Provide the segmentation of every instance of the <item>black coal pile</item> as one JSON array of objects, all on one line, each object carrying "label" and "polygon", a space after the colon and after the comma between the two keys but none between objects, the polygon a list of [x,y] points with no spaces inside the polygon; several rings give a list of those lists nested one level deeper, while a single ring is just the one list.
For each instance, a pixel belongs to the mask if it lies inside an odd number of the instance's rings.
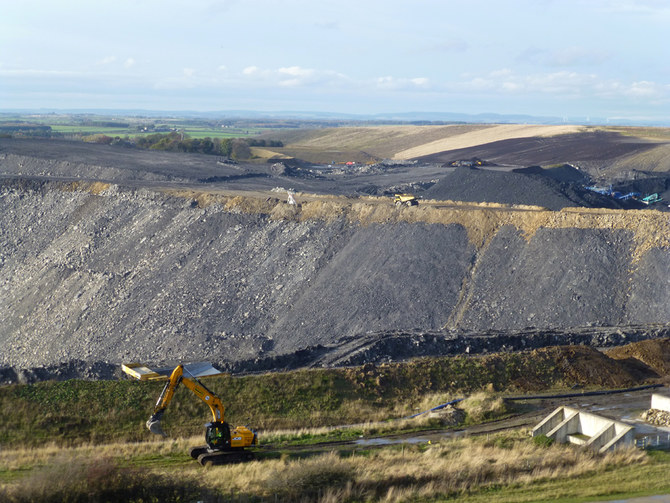
[{"label": "black coal pile", "polygon": [[426,198],[441,200],[455,200],[475,202],[488,202],[512,205],[530,205],[544,207],[555,211],[567,207],[592,207],[615,208],[630,207],[631,203],[620,202],[613,198],[589,191],[584,188],[584,180],[576,169],[563,167],[554,169],[530,168],[508,171],[460,167],[443,177],[422,195]]}]

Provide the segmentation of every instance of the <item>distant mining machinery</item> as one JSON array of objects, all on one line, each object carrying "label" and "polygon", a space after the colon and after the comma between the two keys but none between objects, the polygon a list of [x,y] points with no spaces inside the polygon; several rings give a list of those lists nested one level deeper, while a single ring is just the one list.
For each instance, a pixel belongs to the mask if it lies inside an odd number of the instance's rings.
[{"label": "distant mining machinery", "polygon": [[414,195],[405,193],[399,193],[394,195],[394,203],[396,207],[409,206],[416,206],[419,204],[417,199]]}]

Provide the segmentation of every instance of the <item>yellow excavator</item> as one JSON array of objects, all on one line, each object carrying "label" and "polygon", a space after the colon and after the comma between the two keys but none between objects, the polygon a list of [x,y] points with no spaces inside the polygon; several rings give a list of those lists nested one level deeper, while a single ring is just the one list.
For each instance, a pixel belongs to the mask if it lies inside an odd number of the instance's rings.
[{"label": "yellow excavator", "polygon": [[206,424],[205,440],[207,445],[190,448],[190,455],[203,466],[236,463],[247,461],[254,459],[254,453],[244,449],[258,444],[257,433],[245,426],[238,426],[232,429],[224,419],[224,407],[219,397],[203,384],[197,377],[216,375],[222,373],[207,362],[202,362],[197,364],[187,365],[179,365],[171,371],[168,378],[166,369],[151,370],[140,364],[133,363],[122,365],[123,371],[134,378],[141,380],[167,380],[155,406],[153,413],[146,423],[147,428],[153,433],[167,437],[161,426],[161,420],[175,393],[180,384],[184,385],[209,406],[214,420]]}]

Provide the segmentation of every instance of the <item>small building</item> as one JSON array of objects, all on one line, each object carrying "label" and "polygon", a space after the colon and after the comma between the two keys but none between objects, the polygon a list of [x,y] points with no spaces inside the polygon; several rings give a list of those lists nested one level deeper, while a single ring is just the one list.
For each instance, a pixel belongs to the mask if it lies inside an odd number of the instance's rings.
[{"label": "small building", "polygon": [[571,443],[591,448],[601,453],[623,447],[633,447],[635,443],[633,426],[588,412],[581,411],[577,409],[563,406],[558,408],[532,429],[532,437],[544,435],[560,443]]}]

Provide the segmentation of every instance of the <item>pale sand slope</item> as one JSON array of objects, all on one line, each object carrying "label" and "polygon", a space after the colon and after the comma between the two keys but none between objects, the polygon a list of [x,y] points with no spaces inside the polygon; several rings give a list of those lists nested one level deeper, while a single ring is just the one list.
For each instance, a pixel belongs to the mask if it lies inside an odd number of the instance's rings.
[{"label": "pale sand slope", "polygon": [[533,137],[538,136],[543,137],[580,132],[585,129],[583,126],[573,125],[547,126],[543,125],[499,125],[484,129],[467,132],[459,135],[443,138],[401,151],[394,155],[394,159],[409,159],[446,151],[476,146],[503,140]]}]

